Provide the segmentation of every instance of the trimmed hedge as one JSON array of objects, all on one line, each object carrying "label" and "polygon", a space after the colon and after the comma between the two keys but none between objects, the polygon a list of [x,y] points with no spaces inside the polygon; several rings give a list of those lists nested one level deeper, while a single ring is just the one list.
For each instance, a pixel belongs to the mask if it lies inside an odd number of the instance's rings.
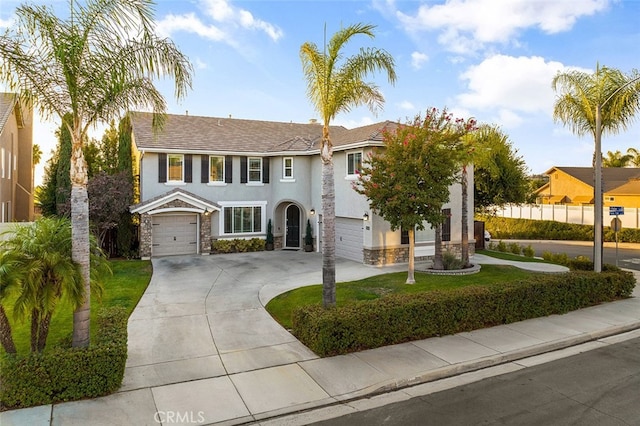
[{"label": "trimmed hedge", "polygon": [[379,299],[328,309],[315,305],[298,308],[293,315],[293,334],[319,356],[331,356],[437,336],[452,334],[554,314],[560,314],[604,302],[629,297],[635,285],[635,279],[632,273],[618,270],[611,272],[596,273],[579,271],[560,274],[537,275],[527,280],[489,286],[473,286],[444,292],[438,291],[415,294],[392,295]]},{"label": "trimmed hedge", "polygon": [[[594,239],[593,226],[589,225],[582,225],[543,220],[517,219],[483,215],[476,215],[476,219],[484,221],[486,230],[490,232],[493,239],[536,239],[559,240],[591,241]],[[618,234],[618,242],[640,243],[640,229],[624,228]],[[604,226],[604,241],[615,242],[615,234],[610,227]]]},{"label": "trimmed hedge", "polygon": [[13,409],[102,396],[116,391],[122,383],[127,355],[127,322],[128,316],[125,308],[119,307],[105,309],[99,314],[98,323],[99,328],[97,341],[87,348],[56,348],[46,352],[15,356],[5,355],[0,360],[0,367],[2,383],[0,391],[0,409]]},{"label": "trimmed hedge", "polygon": [[252,238],[250,239],[220,239],[212,242],[212,249],[214,253],[218,254],[229,253],[248,252],[265,251],[265,240],[261,238]]}]

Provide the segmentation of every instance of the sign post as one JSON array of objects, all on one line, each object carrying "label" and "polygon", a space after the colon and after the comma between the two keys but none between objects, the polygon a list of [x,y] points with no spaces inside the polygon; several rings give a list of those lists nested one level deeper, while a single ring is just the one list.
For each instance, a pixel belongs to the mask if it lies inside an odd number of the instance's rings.
[{"label": "sign post", "polygon": [[622,228],[622,223],[618,216],[624,215],[624,206],[609,206],[609,212],[610,216],[615,216],[611,222],[611,229],[615,232],[616,254],[616,268],[618,265],[618,233]]}]

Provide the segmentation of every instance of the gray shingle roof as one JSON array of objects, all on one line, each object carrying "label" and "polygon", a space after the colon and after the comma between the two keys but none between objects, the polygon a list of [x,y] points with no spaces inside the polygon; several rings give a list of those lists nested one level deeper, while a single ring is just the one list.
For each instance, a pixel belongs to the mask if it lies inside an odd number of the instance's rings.
[{"label": "gray shingle roof", "polygon": [[[322,134],[322,125],[315,123],[289,123],[229,118],[180,115],[168,115],[162,130],[155,135],[152,129],[152,113],[134,112],[131,117],[136,146],[141,150],[159,151],[163,150],[184,151],[252,153],[299,152],[312,152],[318,150]],[[391,122],[382,122],[349,130],[342,126],[330,126],[330,133],[332,142],[336,148],[364,142],[382,142],[382,131],[385,127],[396,126]]]}]

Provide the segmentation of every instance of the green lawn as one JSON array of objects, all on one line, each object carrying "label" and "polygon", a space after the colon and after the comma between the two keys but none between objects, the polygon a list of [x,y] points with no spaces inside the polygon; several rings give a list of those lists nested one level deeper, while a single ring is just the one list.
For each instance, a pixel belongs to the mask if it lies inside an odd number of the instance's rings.
[{"label": "green lawn", "polygon": [[[474,285],[486,286],[496,283],[517,280],[531,276],[533,273],[509,266],[503,265],[483,265],[480,272],[472,275],[445,276],[416,272],[415,277],[416,282],[413,286],[405,284],[407,272],[385,274],[350,282],[338,283],[336,289],[337,306],[341,306],[363,300],[375,299],[388,294],[428,292],[434,290],[445,290]],[[292,312],[297,307],[322,303],[322,285],[313,285],[293,290],[282,294],[271,300],[266,307],[267,311],[284,327],[288,329],[292,327]]]},{"label": "green lawn", "polygon": [[[130,260],[113,260],[109,263],[114,274],[105,281],[103,296],[101,302],[92,297],[91,310],[91,331],[92,339],[95,337],[97,314],[101,307],[121,306],[127,309],[130,315],[150,282],[152,267],[150,261]],[[47,341],[47,348],[57,345],[61,340],[70,338],[72,332],[73,314],[71,307],[65,304],[61,304],[57,307],[51,322],[50,330]],[[11,319],[13,337],[18,353],[25,354],[30,351],[30,323],[27,318],[23,323],[17,323]],[[12,303],[10,299],[4,305],[7,313],[11,318]]]}]

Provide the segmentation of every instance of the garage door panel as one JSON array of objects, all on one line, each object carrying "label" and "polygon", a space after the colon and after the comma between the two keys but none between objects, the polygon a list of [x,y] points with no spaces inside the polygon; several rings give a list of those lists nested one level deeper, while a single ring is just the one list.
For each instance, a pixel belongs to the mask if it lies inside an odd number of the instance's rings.
[{"label": "garage door panel", "polygon": [[152,254],[156,256],[163,255],[193,254],[197,253],[197,216],[192,214],[187,215],[157,215],[153,217]]},{"label": "garage door panel", "polygon": [[359,262],[363,262],[363,240],[362,219],[340,218],[339,216],[336,220],[335,233],[336,231],[336,256],[352,260]]}]

